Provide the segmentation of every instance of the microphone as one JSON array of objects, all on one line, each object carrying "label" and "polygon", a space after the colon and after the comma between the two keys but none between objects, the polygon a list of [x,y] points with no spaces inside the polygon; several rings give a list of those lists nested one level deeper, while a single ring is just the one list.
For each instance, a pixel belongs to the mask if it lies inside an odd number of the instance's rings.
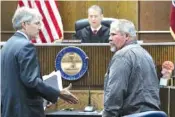
[{"label": "microphone", "polygon": [[[90,83],[89,70],[89,66],[88,64],[88,69],[87,74],[89,87],[88,92],[88,106],[85,107],[84,112],[91,112],[95,111],[95,109],[91,104],[91,94],[90,89],[91,91],[90,86],[89,82]],[[89,57],[84,58],[87,60],[89,60]]]}]

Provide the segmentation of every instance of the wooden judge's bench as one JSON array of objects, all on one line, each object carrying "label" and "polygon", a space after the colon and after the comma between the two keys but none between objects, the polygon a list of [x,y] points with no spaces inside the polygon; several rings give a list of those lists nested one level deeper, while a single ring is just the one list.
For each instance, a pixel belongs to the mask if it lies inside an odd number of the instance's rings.
[{"label": "wooden judge's bench", "polygon": [[[108,66],[108,64],[113,54],[110,50],[109,44],[99,43],[89,43],[75,44],[71,44],[58,43],[54,44],[36,44],[36,46],[39,58],[41,69],[42,76],[43,75],[48,74],[54,70],[55,68],[55,59],[58,53],[61,50],[65,47],[71,46],[75,46],[80,48],[86,53],[89,58],[89,73],[90,81],[88,81],[87,74],[86,74],[79,80],[73,82],[73,89],[76,90],[83,90],[88,89],[89,84],[91,87],[91,89],[98,90],[103,90],[104,79],[104,75]],[[159,78],[161,77],[161,73],[160,72],[162,63],[166,60],[175,61],[175,42],[171,42],[167,43],[144,43],[140,45],[147,50],[151,55],[156,64],[157,72]],[[66,86],[71,82],[63,80],[63,85]]]}]

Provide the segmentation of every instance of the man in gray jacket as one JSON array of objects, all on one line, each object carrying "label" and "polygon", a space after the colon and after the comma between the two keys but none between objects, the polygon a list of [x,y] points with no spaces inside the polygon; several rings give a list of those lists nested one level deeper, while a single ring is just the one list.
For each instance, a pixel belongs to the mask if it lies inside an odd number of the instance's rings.
[{"label": "man in gray jacket", "polygon": [[53,103],[57,102],[58,97],[59,97],[71,104],[74,103],[75,105],[78,101],[77,98],[68,90],[72,87],[70,86],[61,90],[56,89],[44,83],[40,74],[40,69],[36,49],[34,45],[32,44],[30,40],[37,37],[41,28],[41,24],[42,18],[38,11],[34,9],[32,9],[25,7],[20,7],[15,13],[12,20],[13,26],[17,31],[6,43],[3,47],[1,51],[1,81],[2,101],[1,105],[2,109],[2,117],[44,117],[43,101],[42,97],[49,101]]},{"label": "man in gray jacket", "polygon": [[103,117],[119,117],[125,115],[142,112],[146,111],[159,110],[160,101],[159,96],[159,81],[157,77],[155,66],[152,58],[149,53],[138,44],[137,44],[135,27],[133,23],[127,20],[120,19],[111,23],[109,40],[111,52],[115,52],[109,64],[107,72],[105,76],[104,91],[104,106]]}]

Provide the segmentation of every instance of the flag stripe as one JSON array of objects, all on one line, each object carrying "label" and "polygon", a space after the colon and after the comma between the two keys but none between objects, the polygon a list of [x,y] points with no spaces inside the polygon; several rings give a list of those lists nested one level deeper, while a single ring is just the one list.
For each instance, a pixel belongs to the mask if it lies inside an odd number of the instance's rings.
[{"label": "flag stripe", "polygon": [[20,7],[24,6],[24,4],[22,0],[18,0],[20,1],[18,3]]},{"label": "flag stripe", "polygon": [[175,8],[172,4],[171,13],[171,19],[170,23],[171,27],[174,27],[172,29],[175,33]]},{"label": "flag stripe", "polygon": [[62,36],[59,26],[58,28],[58,24],[54,14],[49,3],[49,1],[46,1],[46,5],[48,9],[50,16],[53,22],[57,32],[60,38],[61,36],[62,38]]},{"label": "flag stripe", "polygon": [[31,1],[28,1],[29,8],[32,8]]},{"label": "flag stripe", "polygon": [[43,33],[40,31],[39,34],[40,38],[43,43],[47,43],[47,42],[44,37]]},{"label": "flag stripe", "polygon": [[[47,33],[45,25],[43,25],[44,26],[43,29],[40,31],[40,33],[39,33],[39,39],[37,39],[37,42],[48,43],[48,42],[51,42],[50,37],[48,36],[48,33]],[[33,2],[33,8],[37,9],[40,12],[39,10],[37,4],[35,4],[35,2]],[[39,40],[40,39],[40,40]]]},{"label": "flag stripe", "polygon": [[49,36],[51,40],[51,42],[54,41],[53,35],[51,34],[51,30],[49,26],[47,21],[46,20],[45,14],[44,16],[42,9],[41,10],[41,6],[40,1],[35,1],[36,5],[37,5],[38,9],[40,12],[43,18],[43,22],[45,26]]},{"label": "flag stripe", "polygon": [[25,6],[29,7],[28,2],[27,0],[24,0],[22,1],[24,5]]},{"label": "flag stripe", "polygon": [[43,18],[43,28],[40,32],[38,38],[34,40],[32,40],[31,39],[32,43],[48,43],[52,42],[56,39],[62,39],[63,37],[63,27],[60,15],[57,7],[56,4],[55,0],[19,0],[18,2],[18,6],[20,7],[25,6],[30,8],[34,8],[38,10],[42,16]]},{"label": "flag stripe", "polygon": [[51,7],[53,12],[56,17],[55,16],[57,23],[58,21],[58,25],[60,29],[61,33],[62,36],[59,38],[63,38],[63,26],[61,18],[59,12],[58,7],[56,3],[56,1],[52,0],[50,1],[50,5],[53,7]]},{"label": "flag stripe", "polygon": [[170,32],[172,36],[174,39],[175,41],[175,8],[174,3],[175,1],[172,0],[171,10],[170,15]]},{"label": "flag stripe", "polygon": [[50,29],[52,29],[51,33],[52,33],[54,39],[59,39],[58,32],[57,34],[56,29],[52,20],[50,16],[46,5],[44,1],[41,1],[42,6],[42,10],[44,14],[49,25]]}]

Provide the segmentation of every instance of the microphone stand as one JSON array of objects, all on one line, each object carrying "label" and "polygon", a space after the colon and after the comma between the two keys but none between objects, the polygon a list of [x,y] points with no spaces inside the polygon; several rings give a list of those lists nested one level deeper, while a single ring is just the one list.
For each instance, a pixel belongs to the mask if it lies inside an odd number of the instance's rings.
[{"label": "microphone stand", "polygon": [[[91,91],[90,86],[89,82],[90,83],[89,70],[89,64],[88,66],[88,73],[87,71],[88,79],[89,88],[88,91],[88,106],[85,107],[84,112],[91,112],[95,111],[95,109],[91,104],[91,94],[90,89]],[[88,59],[90,58],[86,57],[87,60],[90,60]]]}]

